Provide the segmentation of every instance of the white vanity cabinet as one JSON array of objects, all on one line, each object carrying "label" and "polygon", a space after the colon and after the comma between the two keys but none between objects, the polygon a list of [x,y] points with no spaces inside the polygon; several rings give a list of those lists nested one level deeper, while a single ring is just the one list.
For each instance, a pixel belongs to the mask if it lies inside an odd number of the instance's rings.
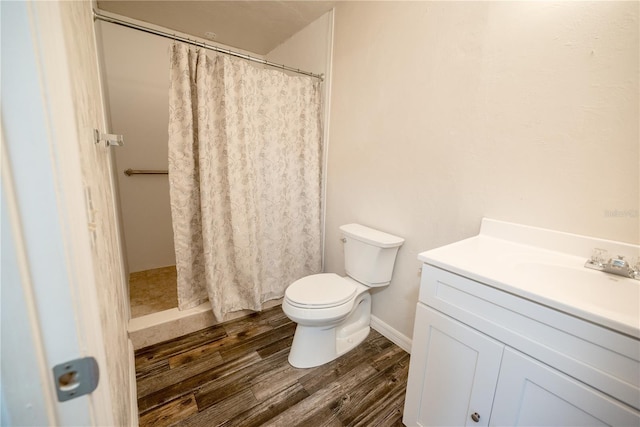
[{"label": "white vanity cabinet", "polygon": [[[420,304],[417,309],[416,322],[424,326],[419,337],[415,337],[412,348],[410,372],[405,411],[405,426],[459,426],[470,425],[487,426],[499,373],[504,345],[493,339],[424,305]],[[479,417],[477,422],[473,421],[470,416],[475,413]]]},{"label": "white vanity cabinet", "polygon": [[506,426],[640,426],[640,419],[637,412],[591,387],[576,380],[544,364],[507,347],[503,356],[500,373],[490,420],[490,425]]},{"label": "white vanity cabinet", "polygon": [[403,422],[408,426],[593,426],[601,425],[622,426],[640,426],[640,342],[636,337],[621,333],[510,292],[502,290],[428,264],[424,264],[414,330],[410,367]]}]

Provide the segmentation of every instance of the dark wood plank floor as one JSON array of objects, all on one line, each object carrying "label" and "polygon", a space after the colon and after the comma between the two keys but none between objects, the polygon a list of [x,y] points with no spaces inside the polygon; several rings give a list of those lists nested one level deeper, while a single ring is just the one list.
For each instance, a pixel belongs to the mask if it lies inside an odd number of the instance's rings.
[{"label": "dark wood plank floor", "polygon": [[300,369],[292,367],[286,362],[295,327],[278,306],[269,310],[136,351],[136,365],[140,426],[261,426],[403,426],[401,421],[410,355],[373,330],[360,346],[334,361],[316,368]]}]

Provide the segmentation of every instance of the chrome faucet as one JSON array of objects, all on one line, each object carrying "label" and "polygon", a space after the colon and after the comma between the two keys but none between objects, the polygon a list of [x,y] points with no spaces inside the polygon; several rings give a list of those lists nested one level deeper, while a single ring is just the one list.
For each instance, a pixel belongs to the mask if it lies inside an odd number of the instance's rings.
[{"label": "chrome faucet", "polygon": [[616,258],[609,258],[607,261],[607,250],[594,247],[591,258],[587,260],[584,266],[587,268],[593,269],[625,277],[628,277],[636,280],[640,280],[640,259],[636,260],[636,264],[632,267],[626,259],[621,254]]}]

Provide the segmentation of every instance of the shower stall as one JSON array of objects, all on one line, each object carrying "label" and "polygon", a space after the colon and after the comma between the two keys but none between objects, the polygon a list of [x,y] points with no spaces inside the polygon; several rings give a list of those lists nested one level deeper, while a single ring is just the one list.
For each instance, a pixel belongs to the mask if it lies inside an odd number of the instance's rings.
[{"label": "shower stall", "polygon": [[[172,41],[162,37],[108,22],[96,22],[101,57],[104,89],[111,132],[124,135],[125,146],[113,151],[119,204],[119,212],[128,272],[131,315],[129,331],[136,348],[141,347],[210,326],[216,322],[208,302],[184,311],[177,310],[176,261],[171,216],[168,173],[169,69],[169,51]],[[323,94],[323,109],[328,103],[333,16],[331,10],[266,55],[232,49],[252,57],[299,67],[325,76],[321,89]],[[326,114],[323,110],[324,132],[324,150],[327,145]],[[279,304],[277,300],[267,303],[265,307]],[[238,317],[247,312],[237,312]],[[138,22],[124,17],[129,22]]]}]

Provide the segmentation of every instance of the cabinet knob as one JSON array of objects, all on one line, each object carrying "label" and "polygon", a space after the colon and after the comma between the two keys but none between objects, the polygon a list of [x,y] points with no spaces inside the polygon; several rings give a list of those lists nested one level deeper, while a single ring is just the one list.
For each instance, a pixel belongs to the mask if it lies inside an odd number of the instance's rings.
[{"label": "cabinet knob", "polygon": [[479,422],[480,418],[480,416],[477,412],[473,412],[475,413],[471,414],[471,419],[475,422]]}]

